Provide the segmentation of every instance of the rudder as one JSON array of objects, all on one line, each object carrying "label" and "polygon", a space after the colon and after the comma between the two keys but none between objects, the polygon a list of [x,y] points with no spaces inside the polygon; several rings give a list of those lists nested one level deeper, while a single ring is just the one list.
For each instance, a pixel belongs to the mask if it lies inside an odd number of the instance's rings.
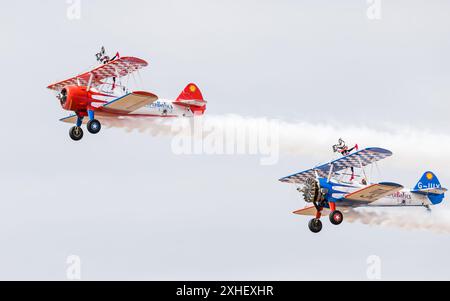
[{"label": "rudder", "polygon": [[438,179],[434,173],[430,171],[426,171],[417,183],[411,192],[415,193],[424,194],[428,197],[432,204],[437,204],[441,203],[444,197],[444,193],[448,190],[442,187]]},{"label": "rudder", "polygon": [[191,111],[195,114],[203,114],[206,109],[206,102],[203,98],[203,96],[200,90],[195,83],[189,83],[181,93],[178,97],[174,103],[181,106],[185,106],[189,107]]}]

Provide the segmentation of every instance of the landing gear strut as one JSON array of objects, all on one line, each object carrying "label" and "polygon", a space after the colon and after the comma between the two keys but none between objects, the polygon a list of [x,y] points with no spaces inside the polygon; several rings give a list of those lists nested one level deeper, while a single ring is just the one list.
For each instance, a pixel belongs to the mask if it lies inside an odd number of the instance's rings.
[{"label": "landing gear strut", "polygon": [[95,134],[99,133],[101,129],[101,125],[99,121],[95,119],[95,114],[93,110],[91,109],[90,109],[86,112],[88,113],[89,121],[87,124],[87,128],[88,130],[91,134]]},{"label": "landing gear strut", "polygon": [[316,233],[320,232],[322,228],[322,222],[320,221],[321,213],[323,209],[323,207],[321,207],[317,204],[314,201],[314,204],[317,210],[315,218],[310,220],[308,224],[308,226],[311,232]]},{"label": "landing gear strut", "polygon": [[[322,229],[322,223],[320,220],[322,213],[323,208],[326,206],[326,202],[318,202],[320,203],[313,202],[316,209],[317,210],[315,218],[311,219],[308,224],[309,229],[314,233],[319,233]],[[336,204],[333,202],[328,202],[328,205],[331,212],[330,211],[329,217],[330,221],[332,224],[337,225],[341,224],[343,220],[343,213],[338,210],[336,210]]]}]

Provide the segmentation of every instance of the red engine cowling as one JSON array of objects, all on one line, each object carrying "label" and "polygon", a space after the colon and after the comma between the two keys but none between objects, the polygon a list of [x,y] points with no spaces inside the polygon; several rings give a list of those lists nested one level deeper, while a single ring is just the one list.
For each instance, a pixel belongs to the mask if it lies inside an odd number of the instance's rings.
[{"label": "red engine cowling", "polygon": [[65,86],[57,96],[63,109],[76,112],[81,111],[85,111],[92,101],[92,96],[90,91],[87,91],[87,87],[79,86]]}]

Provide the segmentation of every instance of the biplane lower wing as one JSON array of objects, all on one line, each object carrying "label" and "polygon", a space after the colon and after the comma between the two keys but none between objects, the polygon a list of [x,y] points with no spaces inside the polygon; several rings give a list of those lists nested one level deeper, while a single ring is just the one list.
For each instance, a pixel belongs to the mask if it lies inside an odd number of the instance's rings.
[{"label": "biplane lower wing", "polygon": [[351,201],[359,204],[364,203],[370,203],[382,198],[399,191],[404,188],[402,185],[395,183],[390,183],[386,182],[384,183],[373,184],[351,193],[344,196],[344,201]]},{"label": "biplane lower wing", "polygon": [[[295,214],[307,216],[316,216],[317,210],[315,207],[316,206],[310,206],[294,211],[293,213]],[[326,208],[325,207],[322,211],[323,216],[324,215],[328,215],[330,211]]]},{"label": "biplane lower wing", "polygon": [[[60,119],[59,121],[66,123],[72,124],[76,124],[78,119],[77,115],[70,115],[72,116],[65,117]],[[96,115],[95,118],[103,122],[103,121],[107,121],[112,119],[113,117],[112,118],[110,114],[102,114],[100,113]],[[83,124],[87,124],[89,120],[88,118],[84,118],[82,122]]]},{"label": "biplane lower wing", "polygon": [[115,113],[113,112],[118,112],[127,114],[135,111],[144,106],[152,103],[156,101],[158,97],[152,93],[140,91],[135,92],[131,93],[124,96],[116,99],[98,108],[101,111],[110,112]]},{"label": "biplane lower wing", "polygon": [[371,147],[353,153],[338,159],[298,173],[279,179],[281,182],[290,183],[304,183],[308,178],[315,177],[316,173],[320,177],[325,178],[329,175],[330,168],[333,173],[352,167],[363,167],[373,163],[379,161],[392,155],[392,152],[388,150],[381,148]]},{"label": "biplane lower wing", "polygon": [[[316,206],[307,206],[307,207],[294,211],[293,213],[298,215],[309,216],[316,216],[317,210],[315,207]],[[321,212],[321,215],[324,216],[329,215],[331,211],[330,210],[329,208],[323,208]],[[351,209],[349,208],[341,207],[337,206],[338,209],[345,213],[346,212],[347,212]]]},{"label": "biplane lower wing", "polygon": [[60,119],[60,121],[67,123],[74,124],[78,123],[77,122],[77,115],[70,115],[72,116],[65,117]]},{"label": "biplane lower wing", "polygon": [[[116,99],[101,106],[95,108],[95,114],[97,119],[101,119],[117,115],[126,115],[130,113],[135,111],[144,106],[152,103],[158,99],[157,95],[147,92],[137,91]],[[60,121],[73,124],[77,122],[77,115],[73,115],[60,119]],[[87,122],[86,118],[83,123]]]}]

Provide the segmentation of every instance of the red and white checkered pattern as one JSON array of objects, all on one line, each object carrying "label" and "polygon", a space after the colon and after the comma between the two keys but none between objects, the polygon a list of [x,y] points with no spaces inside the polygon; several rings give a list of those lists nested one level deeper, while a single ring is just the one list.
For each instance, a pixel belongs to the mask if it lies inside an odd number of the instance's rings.
[{"label": "red and white checkered pattern", "polygon": [[123,77],[148,65],[148,63],[141,59],[133,57],[123,57],[110,62],[106,64],[100,66],[92,70],[74,77],[52,84],[46,88],[57,91],[61,91],[65,86],[72,85],[76,85],[79,83],[80,85],[87,86],[89,82],[90,76],[93,75],[93,78],[91,83],[91,87],[95,87],[102,84],[103,80],[112,77]]}]

